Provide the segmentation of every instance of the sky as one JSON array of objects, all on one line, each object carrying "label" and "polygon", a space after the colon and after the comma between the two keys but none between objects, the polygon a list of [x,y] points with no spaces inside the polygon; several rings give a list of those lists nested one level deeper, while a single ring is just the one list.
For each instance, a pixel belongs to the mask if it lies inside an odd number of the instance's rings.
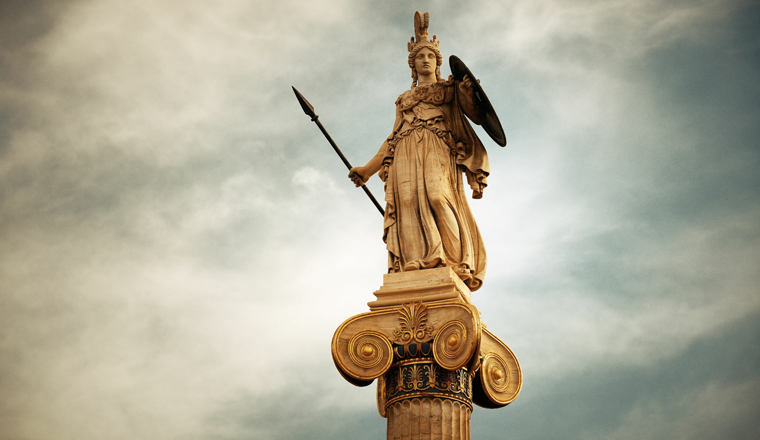
[{"label": "sky", "polygon": [[[474,408],[471,434],[477,439],[759,439],[760,433],[760,5],[742,0],[565,0],[366,2],[339,0],[285,1],[111,0],[3,0],[0,9],[0,440],[201,439],[207,440],[385,438],[385,420],[376,413],[374,385],[360,389],[341,379],[330,358],[330,343],[334,330],[347,318],[365,312],[387,269],[381,216],[346,177],[347,171],[295,99],[293,85],[311,102],[325,127],[355,166],[367,162],[390,132],[394,121],[394,100],[412,84],[406,57],[415,11],[430,11],[430,33],[438,36],[444,59],[457,54],[480,79],[502,123],[509,144],[502,149],[476,128],[489,153],[491,173],[483,199],[470,201],[489,255],[485,285],[472,295],[486,325],[518,355],[525,379],[520,396],[505,409]],[[368,184],[377,197],[384,189],[375,177]]]}]

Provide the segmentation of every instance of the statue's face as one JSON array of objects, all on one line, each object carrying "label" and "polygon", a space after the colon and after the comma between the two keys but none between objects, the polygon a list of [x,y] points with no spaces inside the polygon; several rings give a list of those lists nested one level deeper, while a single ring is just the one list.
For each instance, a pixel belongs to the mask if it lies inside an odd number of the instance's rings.
[{"label": "statue's face", "polygon": [[435,53],[431,50],[426,47],[420,50],[416,55],[414,62],[415,68],[419,76],[420,75],[427,75],[435,73],[436,65],[436,57]]}]

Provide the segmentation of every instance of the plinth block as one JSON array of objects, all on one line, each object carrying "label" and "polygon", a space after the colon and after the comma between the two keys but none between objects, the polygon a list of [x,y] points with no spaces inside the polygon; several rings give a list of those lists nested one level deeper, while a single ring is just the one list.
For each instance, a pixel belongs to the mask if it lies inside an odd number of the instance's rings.
[{"label": "plinth block", "polygon": [[374,293],[378,300],[367,303],[371,310],[375,311],[390,308],[396,308],[404,304],[419,301],[429,304],[448,301],[457,301],[467,304],[472,304],[470,290],[449,266],[431,269],[385,274],[383,278],[383,286]]}]

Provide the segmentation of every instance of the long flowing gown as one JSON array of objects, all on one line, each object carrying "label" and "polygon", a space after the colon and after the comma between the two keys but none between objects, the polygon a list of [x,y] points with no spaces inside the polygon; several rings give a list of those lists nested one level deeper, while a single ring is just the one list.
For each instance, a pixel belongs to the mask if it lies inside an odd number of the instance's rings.
[{"label": "long flowing gown", "polygon": [[423,87],[414,87],[400,95],[396,103],[396,120],[392,134],[380,148],[385,151],[381,176],[385,182],[385,198],[387,205],[384,223],[384,238],[389,254],[389,272],[400,272],[446,266],[451,267],[472,291],[481,286],[486,271],[486,253],[478,227],[466,199],[462,175],[464,173],[476,199],[481,197],[489,170],[486,151],[464,116],[465,112],[474,122],[479,123],[479,109],[468,107],[457,86],[458,82],[451,79]]}]

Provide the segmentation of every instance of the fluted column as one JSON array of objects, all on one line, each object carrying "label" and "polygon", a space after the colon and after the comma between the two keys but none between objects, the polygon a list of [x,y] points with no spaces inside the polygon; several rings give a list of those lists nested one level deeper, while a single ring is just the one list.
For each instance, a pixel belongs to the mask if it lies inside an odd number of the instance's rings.
[{"label": "fluted column", "polygon": [[431,354],[430,344],[412,345],[405,347],[394,346],[394,363],[379,384],[379,404],[387,419],[387,440],[466,440],[470,438],[470,420],[472,409],[472,376],[465,367],[455,370],[448,370],[437,363]]},{"label": "fluted column", "polygon": [[444,399],[424,397],[398,402],[387,407],[388,426],[387,435],[387,440],[470,440],[470,425],[471,409],[465,404]]}]

